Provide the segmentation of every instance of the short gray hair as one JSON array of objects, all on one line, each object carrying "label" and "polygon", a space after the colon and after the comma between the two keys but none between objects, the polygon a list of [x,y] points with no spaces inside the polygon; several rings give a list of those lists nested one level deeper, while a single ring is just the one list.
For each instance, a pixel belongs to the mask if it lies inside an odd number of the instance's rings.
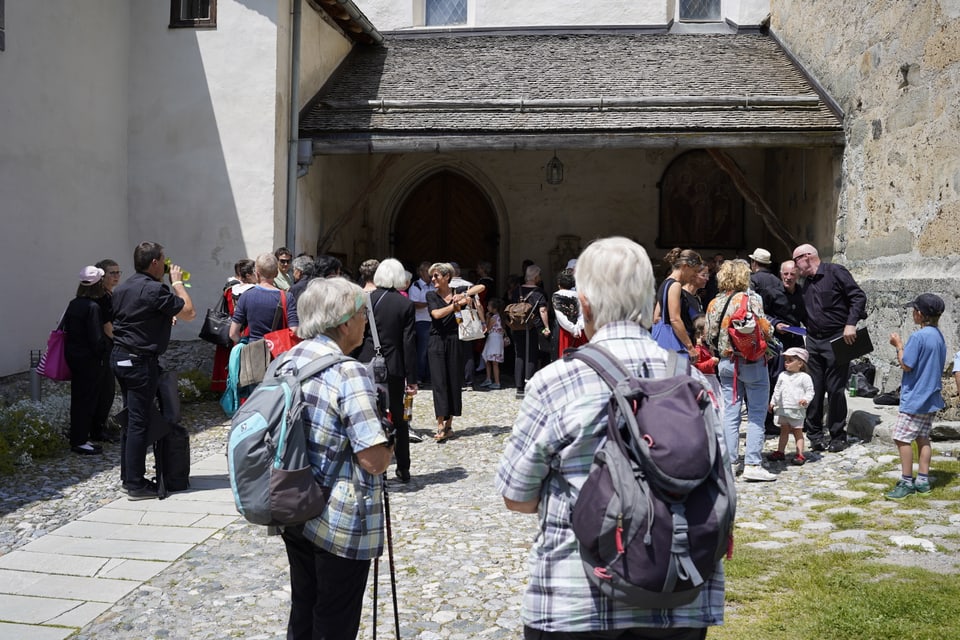
[{"label": "short gray hair", "polygon": [[538,265],[534,264],[527,267],[525,273],[525,282],[532,282],[542,275],[541,274],[542,270]]},{"label": "short gray hair", "polygon": [[378,287],[389,289],[402,289],[405,283],[405,272],[402,264],[399,260],[392,258],[387,258],[380,263],[373,276],[373,282]]},{"label": "short gray hair", "polygon": [[292,262],[292,267],[295,271],[299,271],[306,276],[313,276],[315,272],[313,267],[314,261],[312,257],[308,255],[302,255],[294,258]]},{"label": "short gray hair", "polygon": [[258,255],[255,261],[256,270],[259,277],[270,279],[275,278],[278,273],[278,265],[277,258],[271,253],[263,253]]},{"label": "short gray hair", "polygon": [[310,339],[322,334],[333,337],[332,330],[349,320],[363,307],[365,297],[361,288],[356,284],[342,277],[315,278],[310,281],[306,288],[296,299],[297,310],[300,323],[296,330],[297,335],[303,339]]},{"label": "short gray hair", "polygon": [[625,237],[610,237],[594,241],[579,256],[576,269],[576,282],[578,291],[590,304],[595,329],[612,322],[625,320],[638,323],[648,329],[651,325],[655,287],[653,269],[648,255],[642,246]]}]

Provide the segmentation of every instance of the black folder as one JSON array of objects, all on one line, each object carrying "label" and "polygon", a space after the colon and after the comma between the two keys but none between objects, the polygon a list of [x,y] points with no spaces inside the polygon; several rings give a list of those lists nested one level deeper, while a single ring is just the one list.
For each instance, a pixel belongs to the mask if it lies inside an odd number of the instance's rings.
[{"label": "black folder", "polygon": [[842,335],[832,340],[831,343],[836,363],[841,364],[846,363],[872,352],[874,349],[866,326],[857,330],[857,337],[855,341],[852,345],[848,345],[843,339]]}]

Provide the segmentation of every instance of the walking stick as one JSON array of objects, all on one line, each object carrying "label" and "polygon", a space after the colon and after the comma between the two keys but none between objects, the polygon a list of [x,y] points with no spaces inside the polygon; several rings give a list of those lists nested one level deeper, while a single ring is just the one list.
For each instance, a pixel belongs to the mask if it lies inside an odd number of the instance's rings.
[{"label": "walking stick", "polygon": [[395,628],[396,639],[400,640],[400,630],[397,597],[396,579],[392,539],[392,528],[390,514],[388,494],[386,487],[386,483],[384,480],[383,493],[385,518],[389,565]]},{"label": "walking stick", "polygon": [[377,634],[377,621],[378,613],[377,609],[378,597],[379,567],[379,556],[374,558],[374,572],[373,595],[373,615],[372,636],[372,640],[376,640]]}]

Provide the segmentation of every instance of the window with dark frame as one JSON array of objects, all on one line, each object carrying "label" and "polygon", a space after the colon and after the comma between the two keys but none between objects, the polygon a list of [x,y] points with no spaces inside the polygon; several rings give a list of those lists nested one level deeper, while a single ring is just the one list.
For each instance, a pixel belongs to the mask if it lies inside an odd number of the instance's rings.
[{"label": "window with dark frame", "polygon": [[171,0],[171,11],[170,28],[216,28],[216,0]]}]

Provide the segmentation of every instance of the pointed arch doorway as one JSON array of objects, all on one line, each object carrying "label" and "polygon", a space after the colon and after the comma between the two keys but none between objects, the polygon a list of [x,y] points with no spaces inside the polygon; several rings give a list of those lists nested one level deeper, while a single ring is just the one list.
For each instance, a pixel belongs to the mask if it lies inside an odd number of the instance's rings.
[{"label": "pointed arch doorway", "polygon": [[412,190],[401,206],[394,220],[393,234],[393,253],[416,277],[416,267],[422,261],[439,262],[456,261],[461,267],[464,277],[468,276],[480,261],[488,261],[493,264],[494,274],[498,274],[500,236],[497,215],[485,193],[471,180],[453,171],[444,170],[430,175]]}]

